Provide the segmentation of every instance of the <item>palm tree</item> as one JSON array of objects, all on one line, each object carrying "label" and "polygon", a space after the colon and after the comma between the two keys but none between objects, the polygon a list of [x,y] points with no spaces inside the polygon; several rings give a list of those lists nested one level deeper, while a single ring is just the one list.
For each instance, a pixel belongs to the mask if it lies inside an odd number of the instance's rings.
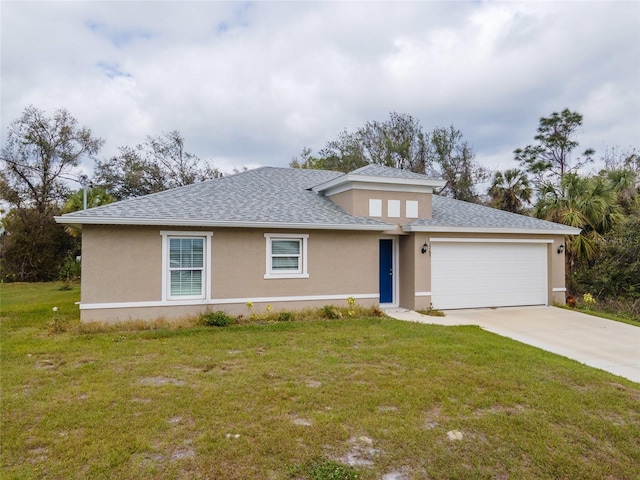
[{"label": "palm tree", "polygon": [[610,183],[616,195],[616,202],[624,209],[625,213],[630,214],[634,212],[640,212],[640,177],[633,170],[625,168],[621,169],[602,171],[600,175],[605,177]]},{"label": "palm tree", "polygon": [[[106,189],[100,186],[95,186],[87,190],[87,208],[91,208],[111,203],[115,200],[106,190]],[[84,206],[84,192],[82,188],[67,197],[67,200],[63,206],[62,213],[68,213],[83,210]],[[69,225],[64,228],[71,236],[76,237],[80,235],[80,230],[76,227],[72,225]]]},{"label": "palm tree", "polygon": [[[93,186],[87,190],[87,208],[91,208],[111,203],[115,200],[102,186]],[[63,208],[63,213],[68,213],[82,210],[84,205],[84,193],[83,189],[79,189],[68,197]]]},{"label": "palm tree", "polygon": [[539,200],[535,207],[534,213],[536,217],[582,229],[580,235],[565,238],[566,252],[567,277],[570,281],[576,261],[589,262],[595,259],[604,234],[608,232],[614,225],[624,218],[616,201],[616,193],[611,183],[602,177],[582,177],[574,173],[568,173],[563,177],[560,188],[550,183],[543,184],[539,190]]},{"label": "palm tree", "polygon": [[488,192],[492,199],[492,206],[499,209],[515,213],[522,213],[524,205],[530,202],[532,193],[528,178],[525,172],[518,169],[510,169],[503,172],[497,171],[494,175],[491,186]]}]

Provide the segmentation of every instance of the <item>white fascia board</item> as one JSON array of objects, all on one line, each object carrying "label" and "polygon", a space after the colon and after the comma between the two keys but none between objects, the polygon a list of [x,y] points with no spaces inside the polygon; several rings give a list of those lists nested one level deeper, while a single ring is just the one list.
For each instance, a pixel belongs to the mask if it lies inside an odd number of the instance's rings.
[{"label": "white fascia board", "polygon": [[323,191],[325,196],[332,196],[346,191],[353,190],[381,191],[410,193],[427,194],[432,194],[434,190],[432,186],[409,185],[393,184],[379,183],[345,183]]},{"label": "white fascia board", "polygon": [[365,189],[376,189],[372,186],[392,185],[399,187],[418,187],[434,189],[444,187],[447,181],[429,178],[423,179],[374,176],[367,176],[346,174],[312,188],[315,193],[319,193],[323,192],[328,195],[355,188],[355,184],[368,184],[358,188]]},{"label": "white fascia board", "polygon": [[75,218],[70,218],[65,215],[63,216],[54,216],[54,220],[58,223],[63,224],[73,224],[80,225],[83,223],[81,219]]},{"label": "white fascia board", "polygon": [[84,222],[78,220],[77,218],[73,219],[69,219],[62,216],[54,216],[54,219],[56,223],[61,224],[66,224],[71,225],[77,229],[81,229]]},{"label": "white fascia board", "polygon": [[471,238],[467,237],[459,238],[444,238],[437,237],[429,239],[433,243],[511,243],[509,244],[518,243],[552,244],[554,239],[524,239],[502,238]]},{"label": "white fascia board", "polygon": [[180,219],[136,218],[135,219],[118,217],[106,217],[68,218],[58,216],[54,217],[58,223],[75,224],[116,225],[149,226],[171,226],[194,227],[216,227],[221,228],[225,227],[240,228],[272,228],[295,229],[330,230],[352,230],[375,231],[385,231],[394,226],[390,224],[371,225],[353,224],[323,224],[299,223],[255,222],[211,221]]},{"label": "white fascia board", "polygon": [[482,227],[458,227],[436,226],[417,226],[405,225],[402,231],[409,232],[446,233],[480,233],[503,234],[524,234],[547,235],[580,235],[581,229],[570,227],[555,230],[545,229],[512,228]]}]

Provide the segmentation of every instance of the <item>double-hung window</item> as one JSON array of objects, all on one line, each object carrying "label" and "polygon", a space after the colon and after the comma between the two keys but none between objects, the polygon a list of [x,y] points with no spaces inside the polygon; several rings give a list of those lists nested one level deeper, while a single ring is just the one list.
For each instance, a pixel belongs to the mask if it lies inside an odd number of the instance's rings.
[{"label": "double-hung window", "polygon": [[265,278],[269,279],[276,278],[308,278],[307,265],[307,243],[308,235],[304,234],[265,234],[266,242],[266,271]]},{"label": "double-hung window", "polygon": [[169,237],[169,251],[170,297],[189,296],[202,296],[204,292],[203,272],[204,270],[204,238],[191,238]]},{"label": "double-hung window", "polygon": [[208,287],[210,283],[210,273],[207,263],[210,257],[211,233],[200,234],[196,232],[160,232],[163,236],[163,299],[171,300],[206,299]]}]

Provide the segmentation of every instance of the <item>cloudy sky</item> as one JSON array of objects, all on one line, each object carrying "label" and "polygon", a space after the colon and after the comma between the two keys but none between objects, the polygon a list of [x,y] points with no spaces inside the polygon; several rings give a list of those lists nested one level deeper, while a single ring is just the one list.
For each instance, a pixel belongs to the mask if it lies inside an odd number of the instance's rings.
[{"label": "cloudy sky", "polygon": [[[118,146],[140,144],[147,136],[178,129],[185,139],[187,150],[229,172],[233,167],[266,165],[285,166],[306,146],[316,151],[346,128],[351,132],[370,120],[386,120],[392,111],[414,115],[427,131],[452,124],[461,130],[483,164],[495,170],[513,167],[513,149],[532,143],[539,118],[568,107],[585,115],[579,138],[581,148],[592,147],[600,154],[608,147],[640,147],[640,2],[489,2],[352,2],[72,1],[4,1],[0,3],[1,33],[1,124],[3,141],[9,124],[30,104],[51,113],[62,106],[105,141],[100,158],[116,154]],[[84,162],[82,169],[90,174],[93,162]]]}]

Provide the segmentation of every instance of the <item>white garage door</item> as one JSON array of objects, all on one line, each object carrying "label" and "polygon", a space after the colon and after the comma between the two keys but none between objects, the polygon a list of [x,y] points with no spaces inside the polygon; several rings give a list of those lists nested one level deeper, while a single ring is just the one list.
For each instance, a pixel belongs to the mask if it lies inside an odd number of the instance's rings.
[{"label": "white garage door", "polygon": [[433,242],[431,250],[432,285],[432,304],[435,309],[471,308],[547,304],[547,245],[540,243],[465,243],[453,242],[441,243]]}]

